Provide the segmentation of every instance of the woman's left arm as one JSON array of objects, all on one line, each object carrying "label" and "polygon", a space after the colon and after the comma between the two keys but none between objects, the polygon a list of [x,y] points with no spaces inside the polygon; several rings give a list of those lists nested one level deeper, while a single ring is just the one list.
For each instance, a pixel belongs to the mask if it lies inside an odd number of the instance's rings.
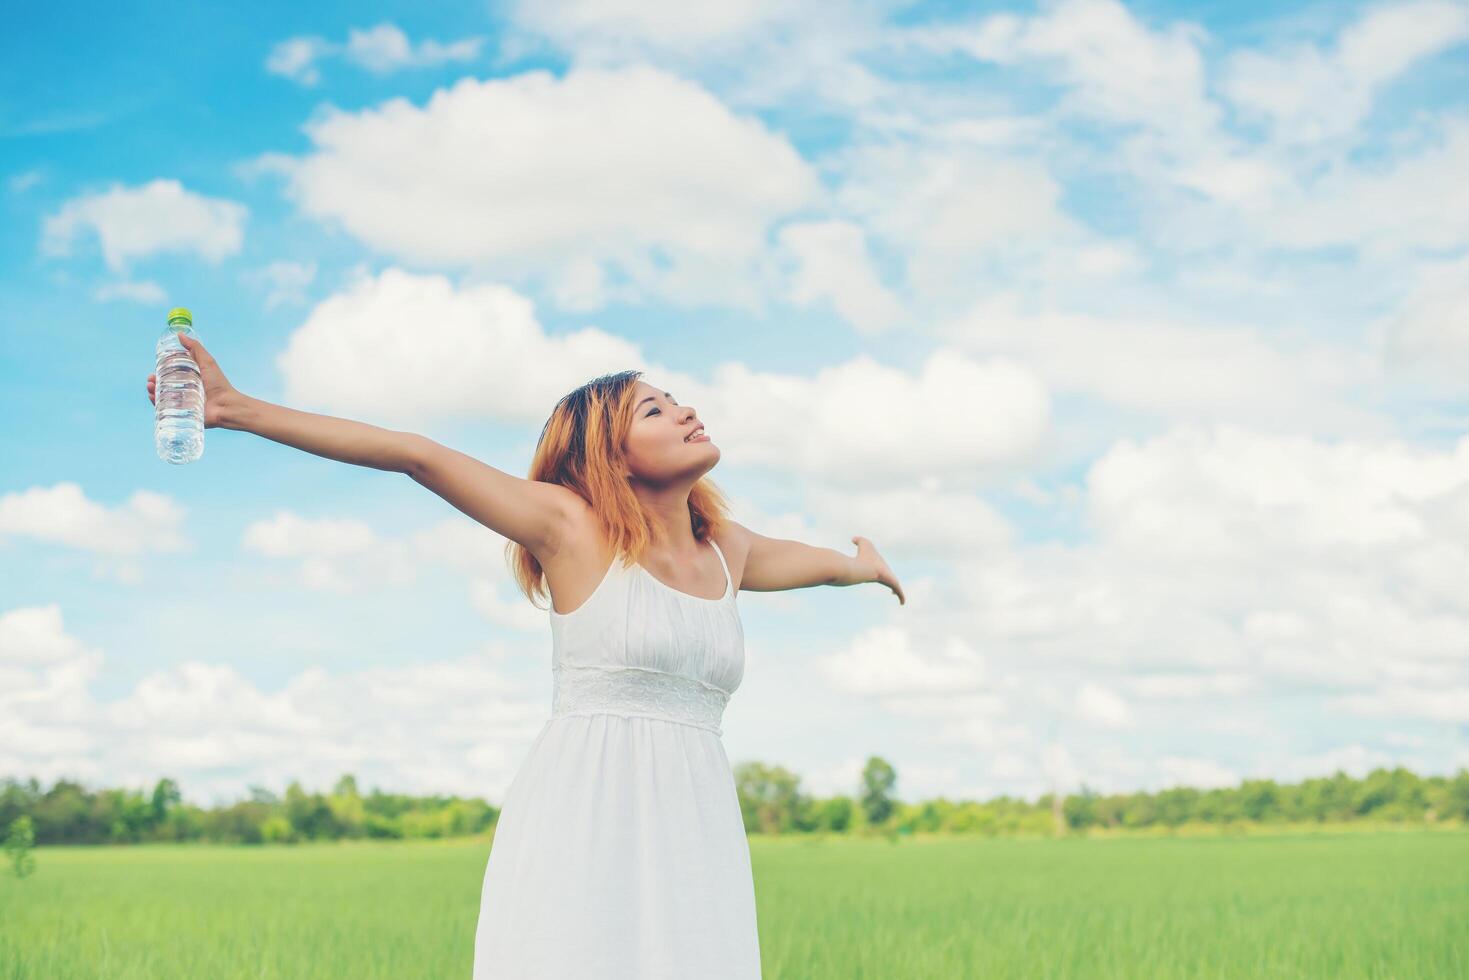
[{"label": "woman's left arm", "polygon": [[822,585],[845,586],[875,582],[888,586],[904,605],[906,600],[902,587],[886,562],[867,538],[855,535],[852,540],[858,547],[857,555],[850,556],[829,548],[816,547],[792,540],[766,537],[734,523],[747,538],[748,548],[740,588],[749,591],[781,591]]}]

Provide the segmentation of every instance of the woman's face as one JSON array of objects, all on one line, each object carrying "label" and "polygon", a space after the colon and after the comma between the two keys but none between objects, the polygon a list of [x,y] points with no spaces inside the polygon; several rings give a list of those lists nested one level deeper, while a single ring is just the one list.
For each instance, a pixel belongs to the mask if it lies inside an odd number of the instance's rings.
[{"label": "woman's face", "polygon": [[720,458],[720,450],[702,433],[696,441],[688,441],[689,436],[701,428],[702,424],[693,407],[679,404],[668,392],[640,380],[636,382],[635,407],[623,449],[630,471],[635,478],[647,484],[694,483],[714,466]]}]

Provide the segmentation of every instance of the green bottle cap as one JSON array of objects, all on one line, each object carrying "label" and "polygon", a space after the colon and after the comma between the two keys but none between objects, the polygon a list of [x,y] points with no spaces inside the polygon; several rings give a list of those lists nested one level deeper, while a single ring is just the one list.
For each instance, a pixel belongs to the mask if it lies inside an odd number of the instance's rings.
[{"label": "green bottle cap", "polygon": [[176,320],[180,320],[192,326],[192,313],[186,308],[179,307],[170,310],[167,316],[167,321],[171,326]]}]

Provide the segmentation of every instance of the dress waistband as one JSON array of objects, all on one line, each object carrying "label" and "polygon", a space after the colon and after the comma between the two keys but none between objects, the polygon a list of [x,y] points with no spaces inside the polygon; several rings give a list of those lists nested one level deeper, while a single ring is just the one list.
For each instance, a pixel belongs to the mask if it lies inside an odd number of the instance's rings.
[{"label": "dress waistband", "polygon": [[552,718],[574,715],[607,714],[658,718],[695,726],[722,735],[722,714],[730,696],[728,692],[692,677],[656,669],[624,665],[590,665],[556,664],[553,668],[553,695]]}]

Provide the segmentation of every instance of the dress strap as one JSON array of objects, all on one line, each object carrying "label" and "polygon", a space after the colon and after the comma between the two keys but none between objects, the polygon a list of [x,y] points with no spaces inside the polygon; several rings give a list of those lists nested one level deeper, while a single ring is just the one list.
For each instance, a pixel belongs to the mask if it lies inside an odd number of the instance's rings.
[{"label": "dress strap", "polygon": [[711,536],[708,540],[714,549],[724,570],[727,586],[727,591],[733,591],[733,586],[732,577],[722,551]]}]

